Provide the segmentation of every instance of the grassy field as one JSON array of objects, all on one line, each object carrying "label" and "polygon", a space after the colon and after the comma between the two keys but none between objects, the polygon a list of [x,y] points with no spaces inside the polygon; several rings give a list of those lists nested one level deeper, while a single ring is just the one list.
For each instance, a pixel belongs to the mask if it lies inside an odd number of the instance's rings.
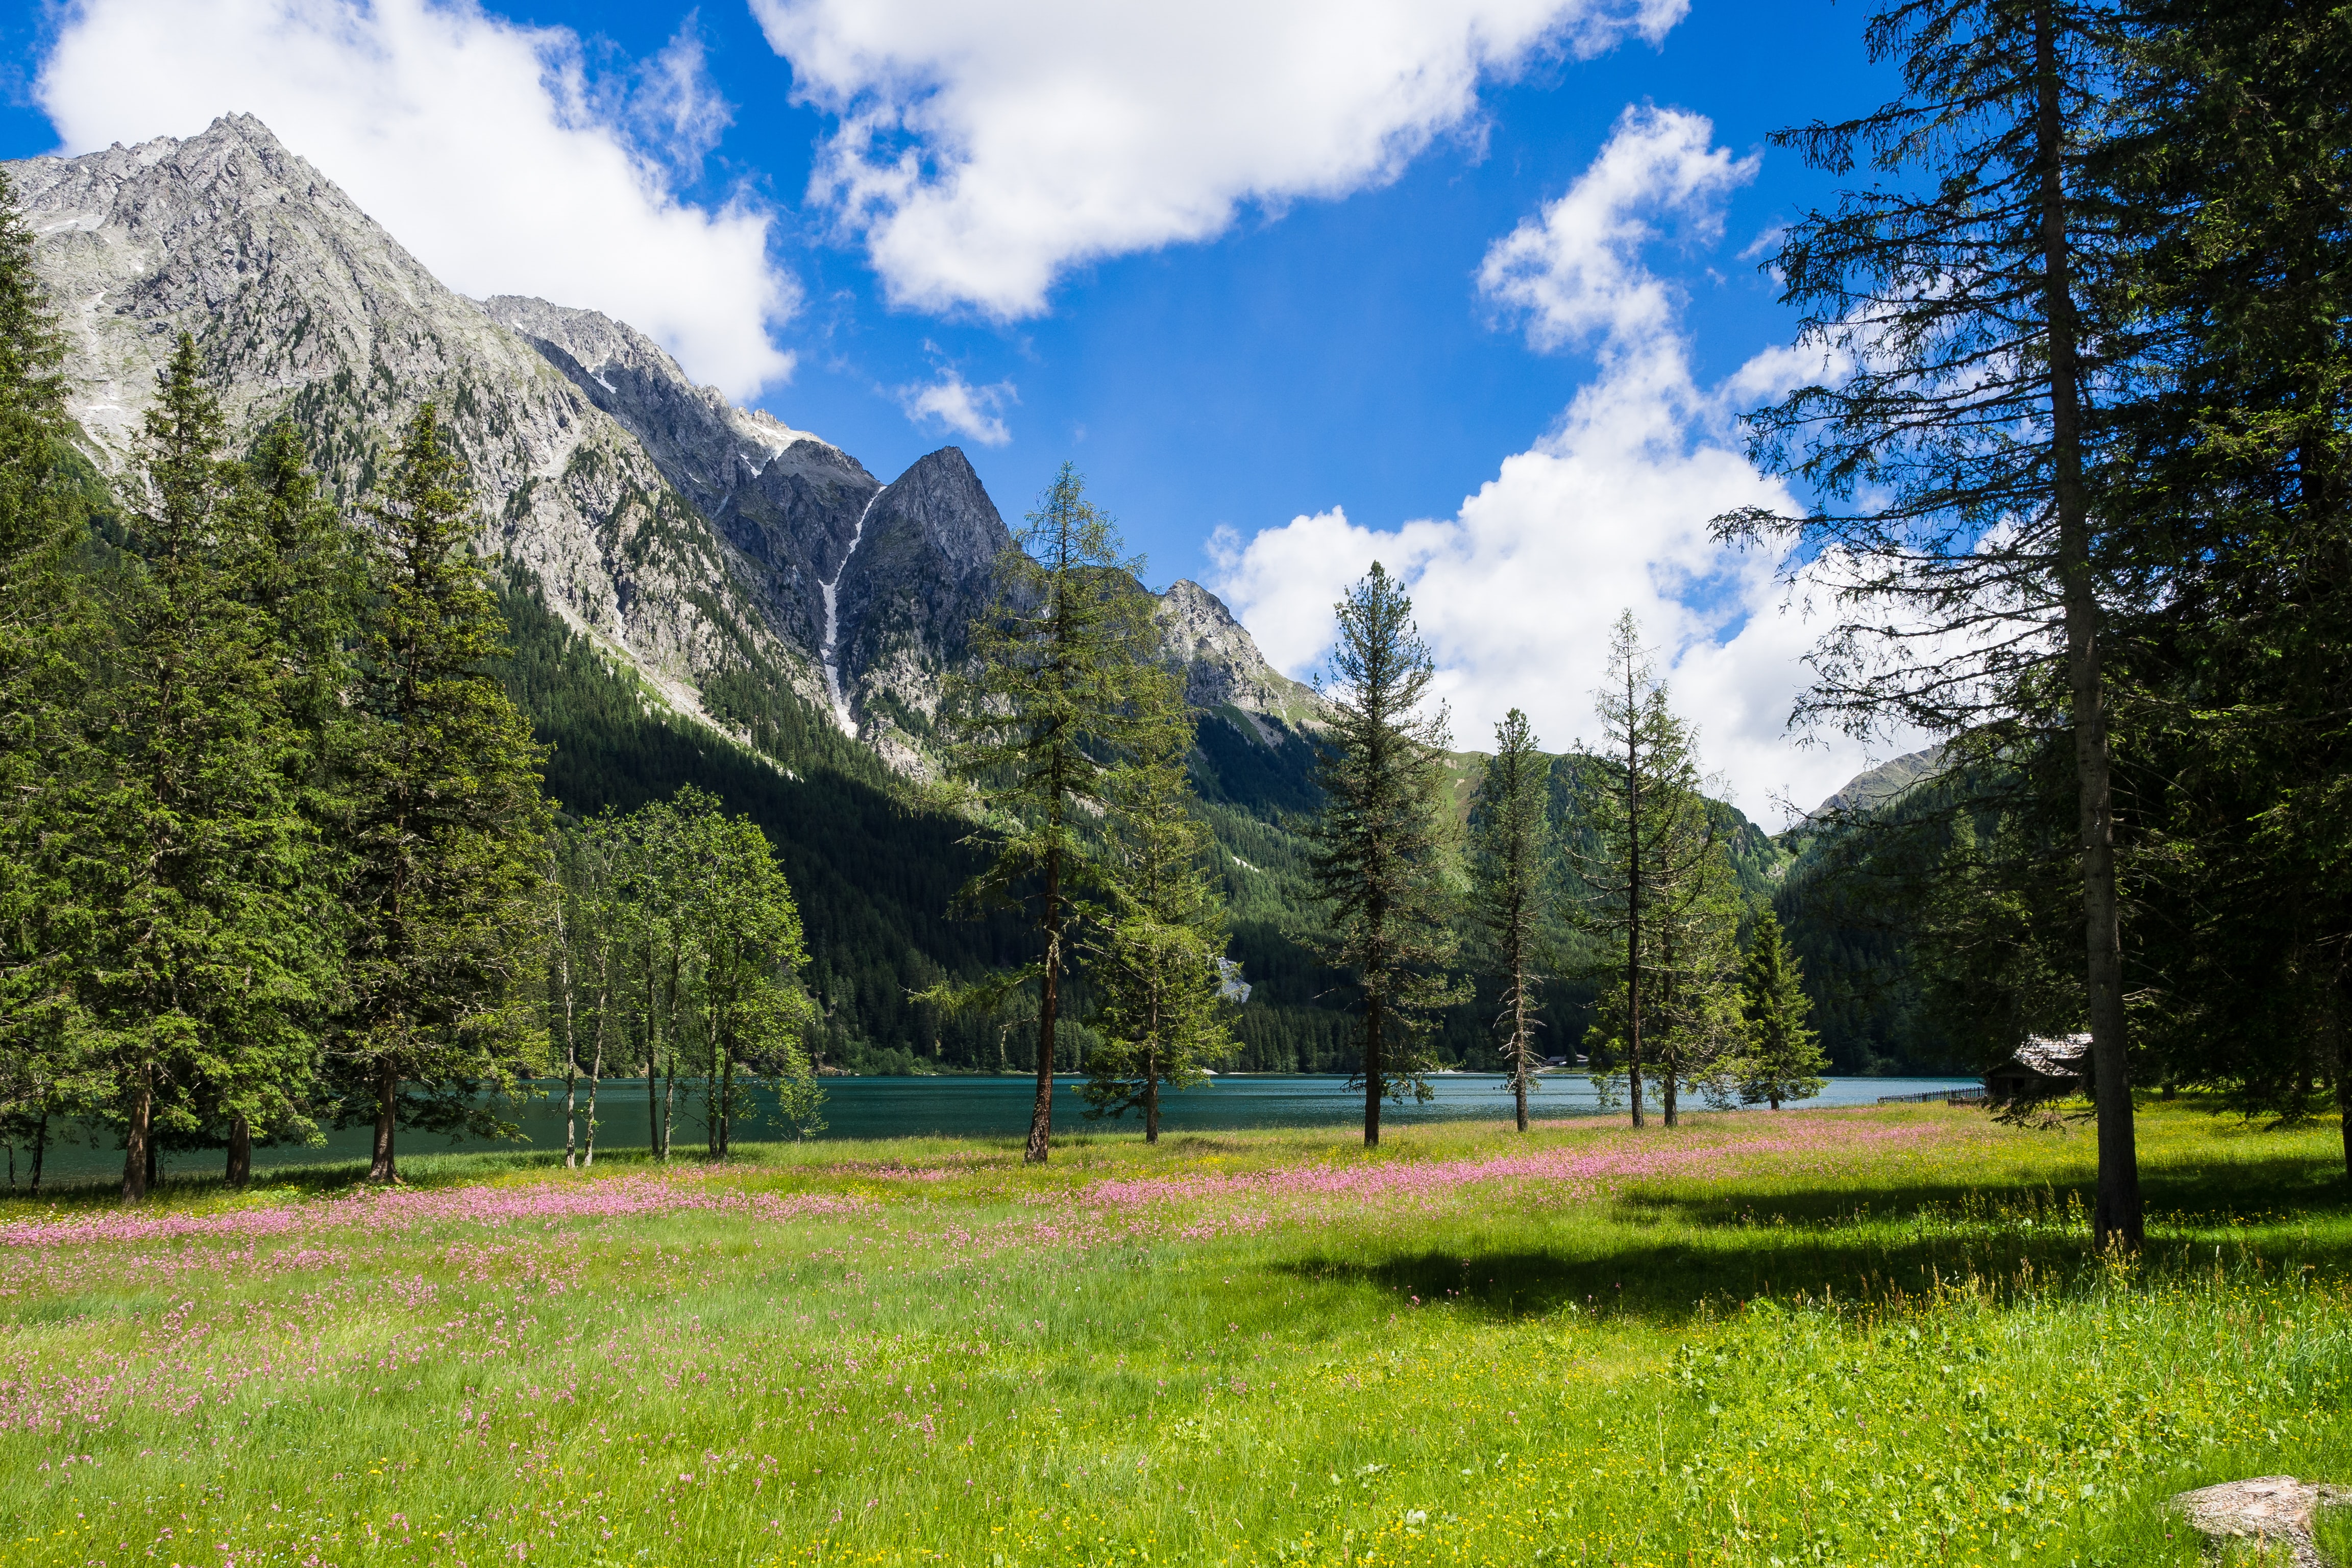
[{"label": "grassy field", "polygon": [[755,1147],[723,1170],[612,1163],[578,1174],[520,1155],[415,1160],[407,1190],[363,1194],[348,1170],[284,1173],[242,1194],[191,1184],[129,1215],[90,1194],[0,1206],[0,1558],[37,1564],[732,1563],[2192,1563],[2197,1546],[2159,1506],[2180,1488],[2269,1472],[2352,1481],[2352,1218],[2335,1122],[2277,1131],[2152,1104],[2141,1126],[2153,1244],[2137,1265],[2087,1258],[2088,1132],[2024,1131],[1946,1107],[1700,1117],[1680,1131],[1450,1124],[1400,1131],[1374,1156],[1329,1131],[1067,1141],[1044,1172],[1023,1169],[1015,1144],[942,1142]]}]

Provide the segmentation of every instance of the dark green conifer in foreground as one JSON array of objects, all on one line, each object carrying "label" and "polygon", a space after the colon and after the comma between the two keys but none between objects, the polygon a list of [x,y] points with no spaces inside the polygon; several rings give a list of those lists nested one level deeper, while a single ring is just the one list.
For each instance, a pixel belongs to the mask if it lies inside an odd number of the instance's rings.
[{"label": "dark green conifer in foreground", "polygon": [[89,602],[81,575],[69,568],[69,553],[82,529],[77,494],[68,473],[69,425],[64,406],[63,341],[33,271],[31,235],[17,209],[7,174],[0,169],[0,1134],[10,1143],[12,1181],[17,1146],[28,1147],[36,1187],[55,1121],[68,1112],[82,1083],[72,1036],[70,967],[62,961],[71,901],[60,879],[56,831],[80,670],[77,648],[87,642]]},{"label": "dark green conifer in foreground", "polygon": [[132,551],[109,581],[107,625],[77,747],[61,760],[71,779],[64,826],[74,850],[66,875],[74,897],[75,1027],[87,1062],[106,1079],[98,1108],[125,1138],[124,1198],[146,1195],[160,1142],[227,1142],[236,1161],[253,1128],[297,1121],[313,1067],[313,1025],[332,986],[333,896],[316,823],[302,812],[301,784],[313,768],[287,700],[290,676],[275,620],[254,603],[271,544],[245,531],[250,510],[235,503],[245,476],[223,458],[218,404],[203,384],[194,342],[183,335],[146,419],[142,502],[132,514]]},{"label": "dark green conifer in foreground", "polygon": [[1318,772],[1326,802],[1310,832],[1312,884],[1327,912],[1324,957],[1351,981],[1359,1005],[1360,1079],[1365,1092],[1364,1142],[1378,1145],[1382,1100],[1432,1097],[1425,1039],[1436,1014],[1460,1002],[1462,992],[1444,973],[1457,952],[1454,904],[1442,865],[1440,827],[1445,801],[1445,711],[1425,710],[1434,663],[1412,620],[1410,599],[1379,563],[1338,604],[1339,641],[1331,658],[1333,714]]},{"label": "dark green conifer in foreground", "polygon": [[447,445],[434,404],[425,404],[405,430],[388,486],[367,508],[371,597],[362,618],[351,763],[352,878],[348,1005],[331,1058],[341,1120],[373,1123],[371,1181],[394,1181],[398,1128],[496,1130],[498,1122],[480,1091],[508,1089],[541,1064],[546,1043],[528,1000],[538,977],[547,900],[549,808],[540,791],[541,748],[488,666],[500,653],[504,626],[480,560],[469,549],[477,511],[462,458]]},{"label": "dark green conifer in foreground", "polygon": [[1741,1000],[1748,1037],[1737,1068],[1740,1097],[1746,1104],[1767,1103],[1777,1111],[1785,1100],[1810,1098],[1821,1091],[1827,1065],[1807,1020],[1811,1005],[1802,988],[1800,967],[1786,947],[1778,918],[1769,908],[1757,916],[1742,972]]}]

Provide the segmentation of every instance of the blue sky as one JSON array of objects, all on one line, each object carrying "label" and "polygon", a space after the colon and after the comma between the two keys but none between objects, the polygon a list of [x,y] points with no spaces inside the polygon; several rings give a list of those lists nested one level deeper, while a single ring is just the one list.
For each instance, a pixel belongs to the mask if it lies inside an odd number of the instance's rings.
[{"label": "blue sky", "polygon": [[[454,8],[433,0],[85,0],[7,26],[6,157],[195,132],[216,111],[257,111],[457,288],[533,292],[625,316],[666,341],[696,375],[844,447],[886,479],[938,445],[961,445],[1014,521],[1063,458],[1076,460],[1160,582],[1192,575],[1224,592],[1279,663],[1311,668],[1335,591],[1378,553],[1414,581],[1465,744],[1516,703],[1556,746],[1587,731],[1601,636],[1620,600],[1636,609],[1741,804],[1777,824],[1776,794],[1810,803],[1889,744],[1794,747],[1780,733],[1808,635],[1778,612],[1767,562],[1717,559],[1702,539],[1705,514],[1773,490],[1738,462],[1730,411],[1775,384],[1770,350],[1792,331],[1754,243],[1831,191],[1765,137],[1778,126],[1867,110],[1895,87],[1862,57],[1860,6],[1465,0],[1456,26],[1442,8],[1300,0],[1198,5],[1209,32],[1070,25],[1066,0],[718,0],[697,8],[583,4]],[[551,186],[576,194],[576,211],[537,210]]]}]

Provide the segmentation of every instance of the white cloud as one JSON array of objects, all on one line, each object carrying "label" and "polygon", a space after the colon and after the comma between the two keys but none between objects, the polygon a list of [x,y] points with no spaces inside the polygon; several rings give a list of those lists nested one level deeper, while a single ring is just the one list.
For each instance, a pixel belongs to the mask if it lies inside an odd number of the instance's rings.
[{"label": "white cloud", "polygon": [[698,175],[703,158],[716,146],[732,121],[732,107],[716,90],[707,74],[704,47],[697,26],[698,13],[692,13],[664,49],[641,68],[639,86],[627,106],[629,116],[641,128],[645,140],[659,150],[673,165],[689,176]]},{"label": "white cloud", "polygon": [[[72,0],[37,78],[37,96],[69,153],[161,135],[193,135],[223,112],[249,111],[338,184],[450,286],[475,297],[510,291],[604,310],[654,335],[693,374],[741,398],[789,374],[793,361],[768,335],[796,307],[796,288],[767,258],[768,216],[746,201],[712,212],[678,201],[658,164],[599,102],[576,37],[566,30],[521,26],[457,0]],[[658,153],[698,159],[723,122],[725,109],[709,90],[690,31],[659,58],[636,105],[664,125]]]},{"label": "white cloud", "polygon": [[1473,121],[1481,80],[1511,76],[1546,54],[1597,55],[1630,35],[1658,42],[1688,9],[1681,0],[1218,0],[1109,5],[1098,0],[751,0],[772,47],[793,63],[795,96],[839,117],[813,178],[812,194],[861,235],[895,301],[928,310],[966,306],[1005,320],[1040,312],[1055,277],[1074,264],[1215,236],[1233,221],[1238,204],[1339,195],[1391,179],[1434,138]]},{"label": "white cloud", "polygon": [[1643,258],[1669,218],[1697,237],[1719,233],[1722,200],[1755,169],[1710,146],[1711,126],[1697,115],[1634,110],[1570,191],[1492,247],[1480,275],[1491,300],[1522,318],[1535,344],[1594,343],[1599,371],[1533,449],[1510,456],[1453,519],[1412,521],[1391,531],[1362,528],[1334,509],[1243,539],[1228,529],[1211,541],[1214,584],[1278,665],[1303,673],[1318,660],[1332,637],[1331,604],[1376,558],[1405,578],[1440,668],[1439,693],[1454,706],[1457,745],[1485,748],[1506,709],[1522,707],[1551,749],[1599,736],[1591,695],[1602,678],[1608,629],[1621,609],[1633,608],[1675,687],[1677,708],[1698,722],[1704,755],[1751,816],[1778,826],[1783,797],[1808,807],[1887,750],[1836,736],[1800,748],[1784,729],[1807,674],[1801,660],[1823,623],[1779,610],[1786,595],[1764,554],[1724,552],[1707,535],[1710,518],[1737,505],[1790,506],[1788,496],[1739,453],[1727,413],[1749,388],[1784,381],[1800,367],[1790,356],[1769,353],[1712,390],[1695,384],[1672,288]]},{"label": "white cloud", "polygon": [[970,385],[953,368],[943,368],[936,381],[898,388],[900,405],[909,419],[919,424],[932,420],[950,430],[986,446],[1003,446],[1011,439],[1011,433],[1000,412],[1006,404],[1019,401],[1010,380],[979,387]]},{"label": "white cloud", "polygon": [[1659,236],[1654,218],[1680,219],[1693,241],[1711,242],[1721,235],[1723,198],[1755,176],[1760,159],[1733,160],[1726,150],[1710,147],[1712,125],[1705,117],[1684,111],[1628,108],[1599,156],[1567,193],[1491,247],[1479,269],[1480,289],[1492,301],[1524,317],[1528,342],[1538,350],[1580,345],[1598,335],[1612,349],[1645,345],[1669,331],[1676,314],[1669,286],[1643,265],[1642,246]]}]

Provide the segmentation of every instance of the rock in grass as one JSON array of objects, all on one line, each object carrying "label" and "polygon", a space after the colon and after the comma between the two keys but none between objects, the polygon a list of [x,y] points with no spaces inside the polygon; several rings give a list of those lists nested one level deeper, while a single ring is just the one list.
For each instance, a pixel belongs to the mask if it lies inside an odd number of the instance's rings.
[{"label": "rock in grass", "polygon": [[2319,1483],[2303,1483],[2286,1475],[2228,1482],[2175,1495],[2171,1502],[2207,1540],[2209,1553],[2218,1554],[2226,1541],[2249,1539],[2286,1547],[2294,1568],[2326,1568],[2326,1560],[2318,1553],[2312,1534],[2313,1517],[2319,1507],[2352,1502],[2352,1488]]}]

